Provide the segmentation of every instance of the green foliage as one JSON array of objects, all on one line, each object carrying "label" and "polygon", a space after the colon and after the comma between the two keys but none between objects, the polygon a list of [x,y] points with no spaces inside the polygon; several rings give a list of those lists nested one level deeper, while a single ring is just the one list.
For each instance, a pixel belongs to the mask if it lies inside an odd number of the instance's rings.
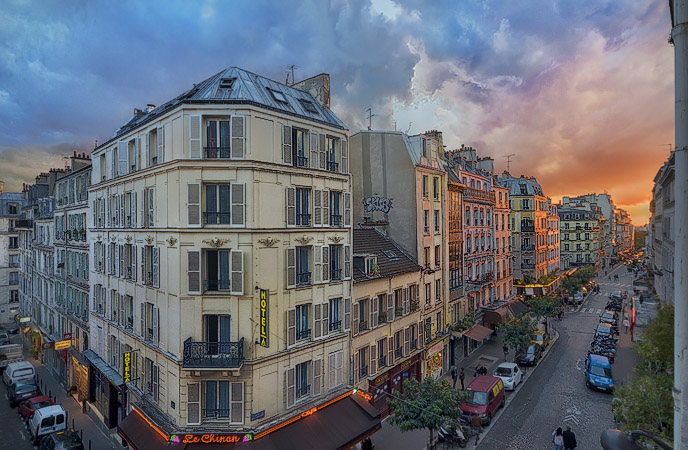
[{"label": "green foliage", "polygon": [[658,310],[656,316],[646,329],[641,340],[638,342],[637,351],[643,362],[638,368],[639,371],[649,370],[648,375],[655,373],[659,373],[668,370],[672,371],[674,366],[674,305],[663,305]]},{"label": "green foliage", "polygon": [[430,376],[420,383],[414,378],[405,379],[403,387],[405,392],[401,394],[395,390],[392,398],[386,399],[393,413],[389,420],[403,432],[427,428],[430,433],[430,443],[433,439],[433,432],[442,425],[457,418],[461,414],[460,405],[467,399],[467,392],[452,389],[450,384],[445,380],[436,380]]},{"label": "green foliage", "polygon": [[498,326],[498,330],[503,334],[502,338],[511,348],[520,349],[528,346],[532,335],[535,330],[535,327],[528,315],[523,314],[518,317],[510,320],[503,324]]},{"label": "green foliage", "polygon": [[571,296],[581,288],[582,286],[595,277],[595,268],[591,266],[585,266],[578,269],[578,270],[568,277],[562,281],[562,287],[568,291],[570,296]]},{"label": "green foliage", "polygon": [[530,313],[534,315],[538,319],[548,317],[556,317],[560,311],[561,303],[558,299],[547,296],[534,296],[525,301],[530,308]]}]

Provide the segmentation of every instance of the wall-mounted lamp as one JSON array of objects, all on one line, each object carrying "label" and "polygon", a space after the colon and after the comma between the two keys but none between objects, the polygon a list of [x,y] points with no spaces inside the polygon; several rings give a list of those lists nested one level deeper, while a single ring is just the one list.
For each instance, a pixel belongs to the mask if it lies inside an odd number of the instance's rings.
[{"label": "wall-mounted lamp", "polygon": [[675,273],[672,271],[670,271],[666,269],[660,269],[655,267],[655,274],[659,276],[663,276],[664,274],[664,272],[669,273],[673,275]]}]

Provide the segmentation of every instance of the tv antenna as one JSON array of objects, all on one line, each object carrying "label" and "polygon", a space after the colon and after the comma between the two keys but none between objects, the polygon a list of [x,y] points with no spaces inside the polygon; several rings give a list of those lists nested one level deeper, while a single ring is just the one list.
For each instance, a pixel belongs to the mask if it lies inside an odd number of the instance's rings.
[{"label": "tv antenna", "polygon": [[368,126],[368,130],[371,130],[372,126],[372,117],[376,116],[376,115],[372,113],[372,109],[371,108],[367,108],[366,111],[368,114],[367,118],[369,122]]},{"label": "tv antenna", "polygon": [[669,148],[670,154],[673,149],[673,144],[661,144],[658,146],[669,146]]},{"label": "tv antenna", "polygon": [[510,166],[511,158],[517,155],[514,154],[510,154],[503,157],[507,158],[507,173],[510,173]]},{"label": "tv antenna", "polygon": [[408,125],[408,127],[404,133],[408,135],[411,129],[412,123],[412,121],[410,121]]},{"label": "tv antenna", "polygon": [[[290,85],[291,85],[295,84],[295,79],[294,70],[298,68],[300,68],[299,67],[293,64],[291,64],[286,66],[287,70],[287,76],[285,84]],[[289,84],[289,75],[291,72],[291,84]]]}]

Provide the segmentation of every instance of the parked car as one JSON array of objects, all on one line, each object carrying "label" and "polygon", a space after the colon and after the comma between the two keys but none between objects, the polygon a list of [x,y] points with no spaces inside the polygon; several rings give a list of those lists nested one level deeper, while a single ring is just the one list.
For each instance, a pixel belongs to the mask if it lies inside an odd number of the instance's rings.
[{"label": "parked car", "polygon": [[481,420],[483,425],[488,425],[499,407],[504,406],[505,400],[504,385],[501,378],[486,375],[482,375],[474,379],[466,389],[470,396],[468,400],[461,404],[462,417],[470,422],[473,413],[477,413]]},{"label": "parked car", "polygon": [[29,420],[28,424],[29,432],[34,443],[35,444],[39,442],[43,436],[66,429],[66,413],[61,405],[53,405],[36,410],[33,416]]},{"label": "parked car", "polygon": [[605,310],[600,317],[600,322],[604,323],[615,324],[617,324],[616,323],[618,319],[618,314],[616,311],[610,310]]},{"label": "parked car", "polygon": [[528,348],[521,352],[517,354],[517,362],[519,365],[532,366],[536,365],[540,359],[542,355],[542,347],[538,344],[531,344]]},{"label": "parked car", "polygon": [[39,409],[48,406],[55,405],[49,396],[41,395],[24,401],[19,404],[19,413],[24,419],[28,419],[33,416],[34,412]]},{"label": "parked car", "polygon": [[576,292],[573,297],[573,300],[574,304],[581,304],[583,301],[584,297],[584,293],[582,291]]},{"label": "parked car", "polygon": [[66,429],[64,430],[52,433],[42,438],[39,445],[38,450],[85,450],[79,433],[72,429]]},{"label": "parked car", "polygon": [[34,397],[41,395],[40,390],[36,383],[32,382],[22,382],[10,385],[8,389],[8,394],[9,403],[11,407],[15,407],[21,402]]},{"label": "parked car", "polygon": [[19,361],[8,364],[3,374],[3,380],[7,386],[26,380],[33,380],[35,374],[35,370],[32,364],[26,361]]},{"label": "parked car", "polygon": [[513,391],[516,387],[522,380],[522,372],[519,368],[517,364],[505,362],[497,366],[493,373],[493,376],[501,378],[504,385],[505,389]]},{"label": "parked car", "polygon": [[5,345],[0,345],[0,373],[2,373],[9,364],[23,360],[23,349],[21,344],[9,344]]},{"label": "parked car", "polygon": [[8,332],[5,330],[0,330],[0,345],[7,345],[11,343]]},{"label": "parked car", "polygon": [[609,392],[613,392],[614,388],[614,382],[610,363],[607,357],[599,355],[591,354],[586,360],[585,372],[586,380],[586,386],[590,389],[594,389],[603,390]]},{"label": "parked car", "polygon": [[611,336],[609,337],[613,336],[613,330],[611,325],[607,323],[599,323],[596,329],[595,334],[596,335]]},{"label": "parked car", "polygon": [[610,293],[609,298],[612,299],[618,300],[622,300],[624,295],[622,291],[614,291]]},{"label": "parked car", "polygon": [[546,331],[536,330],[531,337],[531,343],[539,344],[543,349],[547,347],[548,344],[549,346],[550,341],[550,337],[548,333]]}]

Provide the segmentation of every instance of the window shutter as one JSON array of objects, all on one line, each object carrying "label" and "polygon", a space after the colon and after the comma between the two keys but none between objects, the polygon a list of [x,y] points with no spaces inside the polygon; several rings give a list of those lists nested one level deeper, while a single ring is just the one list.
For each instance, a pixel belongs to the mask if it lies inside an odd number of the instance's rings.
[{"label": "window shutter", "polygon": [[231,157],[234,159],[245,159],[245,116],[231,116]]},{"label": "window shutter", "polygon": [[154,227],[155,217],[155,189],[152,187],[148,189],[148,214],[147,227]]},{"label": "window shutter", "polygon": [[126,220],[125,219],[125,199],[124,195],[118,195],[119,207],[119,219],[118,224],[119,228],[124,228]]},{"label": "window shutter", "polygon": [[370,366],[369,364],[370,370],[369,375],[374,375],[377,371],[377,351],[376,344],[375,346],[374,344],[370,346]]},{"label": "window shutter", "polygon": [[[329,282],[330,277],[329,252],[329,246],[326,245],[321,247],[322,255],[322,278],[323,282]],[[317,254],[317,246],[315,252]]]},{"label": "window shutter", "polygon": [[394,361],[394,338],[390,336],[387,340],[388,344],[388,352],[387,361],[388,367],[392,365]]},{"label": "window shutter", "polygon": [[289,408],[293,406],[295,401],[295,368],[290,368],[285,371],[285,399],[286,407]]},{"label": "window shutter", "polygon": [[351,269],[351,245],[346,243],[343,247],[344,251],[344,279],[350,279],[352,270]]},{"label": "window shutter", "polygon": [[351,195],[348,191],[343,194],[344,202],[344,227],[350,227],[351,225]]},{"label": "window shutter", "polygon": [[189,118],[189,155],[191,159],[201,159],[201,115],[190,115]]},{"label": "window shutter", "polygon": [[160,287],[160,262],[159,253],[160,249],[156,247],[152,247],[152,266],[153,278],[152,282],[153,286],[157,288]]},{"label": "window shutter", "polygon": [[353,328],[352,335],[354,336],[358,335],[359,331],[359,312],[360,308],[359,306],[359,302],[356,302],[353,306]]},{"label": "window shutter", "polygon": [[128,150],[128,143],[124,141],[118,141],[118,175],[122,176],[128,174],[129,165],[128,158],[129,153]]},{"label": "window shutter", "polygon": [[[344,375],[343,356],[343,351],[340,351],[336,353],[336,371],[337,385],[339,385],[343,384]],[[347,370],[349,366],[347,364]]]},{"label": "window shutter", "polygon": [[394,300],[393,295],[394,294],[391,293],[387,294],[387,317],[388,322],[389,322],[393,321],[395,317],[394,316],[395,311],[394,308]]},{"label": "window shutter", "polygon": [[92,167],[91,184],[94,185],[100,183],[102,179],[102,174],[105,168],[100,168],[100,157],[93,156],[92,161]]},{"label": "window shutter", "polygon": [[145,189],[140,191],[139,192],[139,198],[141,199],[138,206],[138,228],[145,228],[145,205],[147,202]]},{"label": "window shutter", "polygon": [[419,349],[423,347],[425,342],[424,338],[423,327],[423,323],[422,321],[418,323],[418,328],[417,326],[418,332],[418,343],[417,348]]},{"label": "window shutter", "polygon": [[245,184],[241,183],[231,183],[231,226],[240,227],[245,226]]},{"label": "window shutter", "polygon": [[201,227],[200,196],[200,183],[187,183],[187,195],[188,217],[188,223],[189,227]]},{"label": "window shutter", "polygon": [[140,321],[139,335],[143,337],[145,340],[145,303],[142,302],[140,305]]},{"label": "window shutter", "polygon": [[322,210],[321,203],[322,191],[317,189],[313,191],[314,197],[314,226],[317,227],[322,226]]},{"label": "window shutter", "polygon": [[360,379],[359,361],[360,359],[360,349],[354,353],[353,362],[353,372],[354,370],[353,377],[354,383],[358,382]]},{"label": "window shutter", "polygon": [[153,312],[152,310],[153,318],[152,316],[153,336],[153,342],[155,345],[159,345],[159,310],[157,307],[153,307]]},{"label": "window shutter", "polygon": [[341,142],[341,169],[340,169],[342,173],[348,173],[349,169],[348,164],[348,142],[345,138]]},{"label": "window shutter", "polygon": [[120,250],[119,271],[119,275],[121,278],[125,278],[126,274],[126,258],[127,258],[125,254],[126,252],[126,248],[124,245],[120,245]]},{"label": "window shutter", "polygon": [[319,137],[319,150],[320,168],[323,169],[328,169],[327,164],[327,162],[326,153],[328,149],[326,147],[326,135],[324,134],[320,134]]},{"label": "window shutter", "polygon": [[243,275],[244,267],[243,254],[243,250],[233,250],[230,252],[231,268],[231,295],[244,295],[243,284]]},{"label": "window shutter", "polygon": [[146,250],[145,246],[144,245],[141,249],[141,284],[146,284]]},{"label": "window shutter", "polygon": [[114,266],[113,275],[117,277],[121,276],[120,275],[119,271],[121,262],[120,253],[120,245],[115,244],[114,247]]},{"label": "window shutter", "polygon": [[315,304],[314,307],[314,338],[319,338],[322,336],[321,319],[321,304]]},{"label": "window shutter", "polygon": [[200,399],[201,401],[200,392],[200,383],[187,383],[187,425],[200,425],[201,421],[200,420]]},{"label": "window shutter", "polygon": [[371,315],[370,324],[371,328],[374,327],[378,326],[378,316],[379,318],[378,303],[377,298],[372,298],[370,299],[371,307]]},{"label": "window shutter", "polygon": [[99,228],[101,228],[105,226],[105,203],[106,203],[104,198],[101,198],[99,204],[100,202],[99,217],[99,225],[98,223]]},{"label": "window shutter", "polygon": [[287,312],[287,345],[290,346],[294,345],[296,340],[296,314],[295,309],[288,309]]},{"label": "window shutter", "polygon": [[332,387],[336,386],[337,375],[336,370],[336,353],[333,352],[328,355],[328,388],[332,389]]},{"label": "window shutter", "polygon": [[118,324],[122,326],[126,326],[125,308],[125,304],[127,299],[127,295],[121,295],[119,301],[119,309]]},{"label": "window shutter", "polygon": [[292,187],[286,187],[286,219],[287,227],[294,227],[296,224],[296,189]]},{"label": "window shutter", "polygon": [[317,133],[309,132],[310,140],[310,167],[316,169],[325,167],[319,165],[319,141]]},{"label": "window shutter", "polygon": [[156,155],[157,159],[157,163],[160,164],[164,162],[165,137],[165,130],[164,126],[160,127],[157,127],[157,133],[156,138],[157,150]]},{"label": "window shutter", "polygon": [[296,251],[294,247],[286,248],[286,260],[287,272],[286,276],[287,282],[287,288],[296,288]]},{"label": "window shutter", "polygon": [[314,285],[323,281],[322,276],[323,272],[322,271],[322,255],[320,251],[319,252],[319,247],[315,247],[314,252],[314,258],[313,281]]},{"label": "window shutter", "polygon": [[322,336],[325,337],[329,334],[329,302],[326,302],[322,304],[321,309],[321,318]]},{"label": "window shutter", "polygon": [[322,193],[322,209],[323,221],[322,219],[323,226],[329,226],[329,198],[330,192],[327,190],[323,190]]},{"label": "window shutter", "polygon": [[187,250],[187,262],[188,284],[188,294],[200,294],[200,250]]},{"label": "window shutter", "polygon": [[130,224],[130,228],[136,228],[137,226],[137,192],[132,190],[131,194],[130,213],[131,219]]},{"label": "window shutter", "polygon": [[313,396],[317,396],[321,394],[322,390],[322,359],[317,359],[313,361]]},{"label": "window shutter", "polygon": [[292,154],[292,130],[291,126],[283,125],[282,128],[282,144],[283,162],[288,165],[293,165]]},{"label": "window shutter", "polygon": [[402,289],[402,298],[403,314],[405,315],[409,313],[409,288],[408,287]]},{"label": "window shutter", "polygon": [[404,330],[404,356],[408,356],[410,352],[410,329],[411,328],[407,327]]},{"label": "window shutter", "polygon": [[351,327],[351,314],[352,306],[351,297],[346,297],[344,300],[344,331],[349,331]]}]

